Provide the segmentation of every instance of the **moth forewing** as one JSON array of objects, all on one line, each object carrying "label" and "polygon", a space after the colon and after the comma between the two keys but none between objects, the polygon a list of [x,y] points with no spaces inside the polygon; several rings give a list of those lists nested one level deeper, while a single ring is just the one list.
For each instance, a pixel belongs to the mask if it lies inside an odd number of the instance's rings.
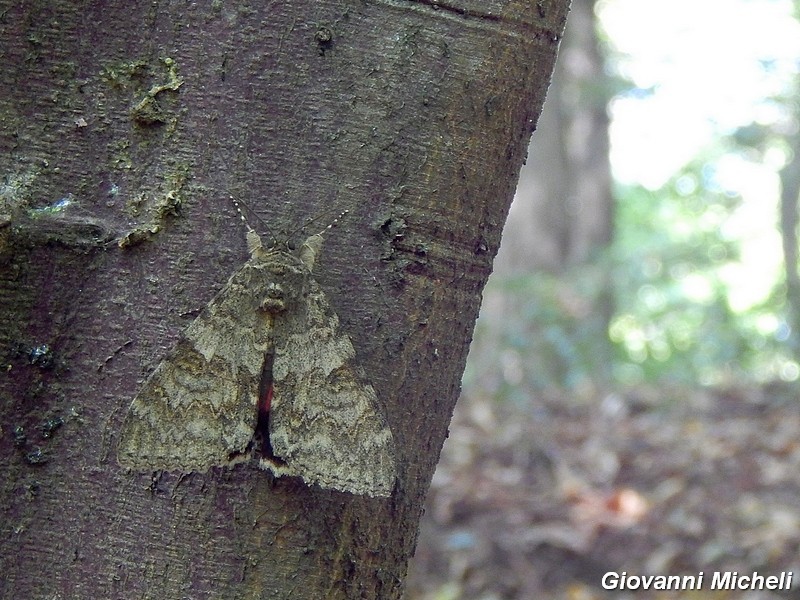
[{"label": "moth forewing", "polygon": [[273,274],[263,268],[263,259],[254,256],[237,271],[194,321],[187,328],[176,346],[158,366],[135,396],[123,425],[118,454],[121,465],[142,470],[155,469],[189,471],[205,471],[212,466],[225,465],[247,449],[255,429],[258,389],[264,358],[272,343],[272,315],[259,309],[259,296],[253,292],[268,287]]},{"label": "moth forewing", "polygon": [[392,435],[380,411],[376,394],[356,359],[354,348],[348,336],[340,331],[338,318],[317,284],[313,280],[303,311],[297,311],[276,324],[275,360],[272,373],[274,392],[272,403],[269,435],[273,452],[284,464],[262,459],[261,465],[279,475],[286,474],[299,475],[307,482],[334,489],[372,496],[387,496],[391,494],[396,476],[395,451]]}]

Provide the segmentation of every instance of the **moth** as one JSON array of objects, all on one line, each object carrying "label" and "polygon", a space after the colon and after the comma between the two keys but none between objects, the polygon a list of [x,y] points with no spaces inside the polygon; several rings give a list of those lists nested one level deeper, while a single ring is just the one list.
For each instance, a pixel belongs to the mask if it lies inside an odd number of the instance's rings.
[{"label": "moth", "polygon": [[392,433],[379,409],[376,393],[358,364],[352,342],[341,329],[338,318],[311,272],[324,240],[320,234],[310,236],[297,251],[265,247],[257,233],[246,224],[249,257],[185,331],[175,347],[157,367],[134,398],[122,426],[118,454],[119,464],[136,470],[207,471],[210,467],[230,465],[252,457],[276,476],[298,476],[307,484],[363,495],[383,497],[391,495],[396,476],[395,448]]}]

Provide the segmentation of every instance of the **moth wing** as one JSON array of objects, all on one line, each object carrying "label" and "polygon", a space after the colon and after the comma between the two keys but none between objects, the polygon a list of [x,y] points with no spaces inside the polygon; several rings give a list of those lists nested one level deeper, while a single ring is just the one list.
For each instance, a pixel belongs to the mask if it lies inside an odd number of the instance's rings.
[{"label": "moth wing", "polygon": [[188,471],[206,471],[209,467],[229,464],[236,455],[246,450],[255,429],[257,395],[265,356],[270,344],[272,327],[269,315],[258,309],[259,293],[270,282],[261,265],[251,259],[234,275],[196,319],[188,326],[182,338],[151,375],[133,400],[123,425],[118,450],[119,464],[139,470],[155,469]]},{"label": "moth wing", "polygon": [[391,431],[379,411],[376,393],[357,364],[352,341],[339,328],[338,319],[318,285],[313,280],[304,310],[279,320],[273,368],[273,393],[269,424],[269,438],[274,455],[284,461],[284,466],[262,460],[263,465],[277,474],[300,476],[307,483],[362,495],[390,496],[396,477],[395,448]]}]

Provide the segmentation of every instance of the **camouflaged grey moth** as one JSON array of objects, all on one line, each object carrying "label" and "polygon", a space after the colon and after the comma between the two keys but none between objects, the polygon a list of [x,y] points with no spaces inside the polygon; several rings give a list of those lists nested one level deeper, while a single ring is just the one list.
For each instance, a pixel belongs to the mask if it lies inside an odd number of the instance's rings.
[{"label": "camouflaged grey moth", "polygon": [[300,476],[306,483],[367,496],[390,496],[396,477],[395,450],[392,434],[379,410],[376,394],[358,365],[351,339],[340,330],[338,318],[310,272],[323,242],[320,234],[309,237],[297,253],[264,247],[257,233],[248,226],[247,240],[250,257],[188,327],[174,349],[157,367],[134,398],[123,425],[118,450],[119,464],[138,470],[206,471],[209,467],[234,464],[249,456],[259,457],[259,465],[278,476]]}]

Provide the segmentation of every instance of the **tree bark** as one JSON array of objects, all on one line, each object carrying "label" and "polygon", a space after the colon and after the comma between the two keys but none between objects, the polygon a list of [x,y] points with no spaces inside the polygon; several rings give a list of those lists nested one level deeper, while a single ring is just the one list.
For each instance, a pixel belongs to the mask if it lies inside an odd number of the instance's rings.
[{"label": "tree bark", "polygon": [[[0,547],[3,598],[400,598],[423,501],[447,432],[477,311],[528,142],[544,98],[569,3],[565,0],[456,2],[383,0],[274,3],[54,1],[0,3],[2,194],[0,198],[0,339],[4,353],[2,373],[3,538]],[[120,426],[133,396],[182,332],[247,257],[243,226],[228,197],[241,199],[275,239],[286,239],[314,218],[321,228],[344,210],[348,212],[327,238],[314,269],[386,411],[398,452],[399,476],[391,499],[376,499],[306,486],[299,479],[275,479],[249,462],[199,473],[135,474],[119,467],[115,458]]]}]

